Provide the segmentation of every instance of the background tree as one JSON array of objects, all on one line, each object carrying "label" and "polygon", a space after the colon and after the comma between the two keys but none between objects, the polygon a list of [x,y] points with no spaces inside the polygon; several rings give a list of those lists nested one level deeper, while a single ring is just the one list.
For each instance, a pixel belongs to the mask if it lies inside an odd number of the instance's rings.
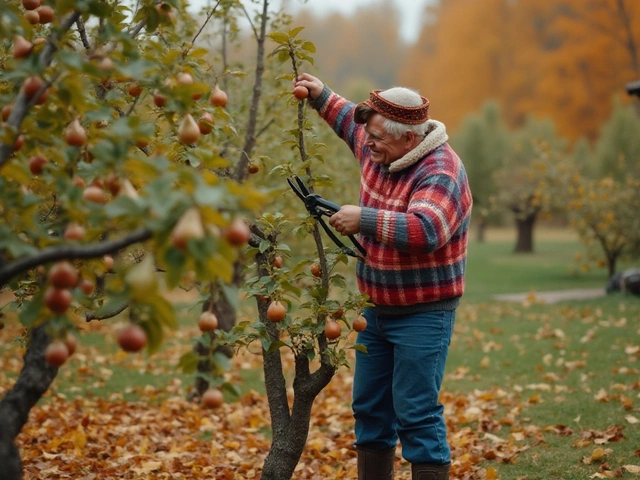
[{"label": "background tree", "polygon": [[429,19],[409,55],[412,61],[404,64],[399,73],[399,83],[418,88],[433,100],[433,117],[444,121],[451,130],[457,129],[465,115],[478,109],[487,98],[494,98],[499,102],[508,126],[514,128],[522,126],[528,115],[552,118],[560,134],[571,140],[586,136],[592,141],[597,138],[600,119],[609,117],[612,107],[611,98],[626,82],[637,79],[637,44],[640,37],[640,4],[627,0],[523,0],[516,2],[505,0],[492,0],[480,3],[463,0],[444,0],[429,9]]},{"label": "background tree", "polygon": [[488,218],[491,213],[491,199],[499,192],[493,176],[503,163],[507,149],[509,134],[502,122],[499,105],[487,102],[479,113],[466,117],[462,125],[453,137],[451,143],[465,165],[474,201],[474,214],[473,221],[477,227],[477,240],[480,242],[484,241],[484,234]]},{"label": "background tree", "polygon": [[617,181],[609,176],[598,180],[583,178],[572,190],[572,200],[569,204],[571,224],[579,234],[581,239],[589,249],[587,257],[582,266],[587,270],[592,263],[599,267],[606,266],[609,278],[616,273],[618,263],[622,260],[637,260],[640,256],[640,220],[638,213],[640,206],[640,180],[636,177],[628,177]]},{"label": "background tree", "polygon": [[527,253],[533,251],[533,235],[536,222],[540,216],[564,209],[563,192],[569,180],[573,178],[575,169],[572,163],[565,155],[563,142],[555,134],[554,125],[547,121],[537,121],[531,118],[522,129],[513,133],[504,163],[494,176],[498,192],[496,196],[497,202],[507,208],[514,216],[517,232],[517,237],[514,253]]},{"label": "background tree", "polygon": [[589,173],[597,174],[580,176],[570,190],[569,210],[571,223],[589,249],[587,259],[582,268],[588,268],[590,264],[606,267],[610,277],[615,274],[619,260],[637,259],[640,255],[640,222],[637,214],[639,205],[640,152],[638,142],[640,131],[640,120],[632,107],[618,104],[610,118],[602,127],[600,136],[596,144],[594,167]]},{"label": "background tree", "polygon": [[638,177],[640,173],[640,118],[634,108],[630,106],[623,106],[620,102],[616,102],[615,108],[607,122],[602,125],[601,133],[595,145],[595,158],[599,177],[612,177],[618,182],[623,183],[627,177]]}]

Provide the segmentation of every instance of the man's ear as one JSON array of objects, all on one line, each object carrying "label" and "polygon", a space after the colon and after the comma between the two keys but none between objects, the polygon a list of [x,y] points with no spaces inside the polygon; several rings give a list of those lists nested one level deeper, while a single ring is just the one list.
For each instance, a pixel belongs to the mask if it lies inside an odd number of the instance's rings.
[{"label": "man's ear", "polygon": [[408,130],[407,130],[405,134],[405,146],[410,149],[413,145],[415,139],[415,135],[412,131]]}]

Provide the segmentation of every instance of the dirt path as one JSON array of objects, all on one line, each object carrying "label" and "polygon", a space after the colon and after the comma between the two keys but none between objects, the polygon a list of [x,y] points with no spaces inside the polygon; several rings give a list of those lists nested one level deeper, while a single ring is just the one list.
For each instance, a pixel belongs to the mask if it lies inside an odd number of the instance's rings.
[{"label": "dirt path", "polygon": [[546,291],[510,294],[494,295],[494,299],[502,301],[521,302],[525,301],[552,304],[563,301],[576,300],[581,300],[597,298],[605,296],[606,292],[604,288],[594,288],[590,289],[574,289],[558,291]]}]

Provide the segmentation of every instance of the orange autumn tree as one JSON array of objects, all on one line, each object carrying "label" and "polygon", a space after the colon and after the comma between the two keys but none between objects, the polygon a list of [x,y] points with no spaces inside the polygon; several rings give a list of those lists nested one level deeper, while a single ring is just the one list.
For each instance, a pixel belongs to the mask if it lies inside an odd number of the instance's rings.
[{"label": "orange autumn tree", "polygon": [[637,44],[640,37],[640,3],[628,0],[522,0],[515,2],[504,0],[490,0],[479,2],[468,0],[442,0],[437,7],[429,8],[429,19],[410,55],[414,59],[398,73],[401,82],[418,88],[433,99],[433,114],[451,129],[456,129],[465,115],[478,109],[485,99],[494,98],[499,102],[510,127],[520,126],[528,115],[553,118],[560,135],[575,139],[584,135],[594,140],[601,120],[608,117],[612,108],[611,99],[616,92],[623,93],[625,83],[639,78]]}]

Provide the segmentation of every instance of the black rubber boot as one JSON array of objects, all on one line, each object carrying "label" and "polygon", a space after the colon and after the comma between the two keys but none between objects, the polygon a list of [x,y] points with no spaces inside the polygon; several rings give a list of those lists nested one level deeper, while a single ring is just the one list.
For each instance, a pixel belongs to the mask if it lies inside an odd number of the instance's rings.
[{"label": "black rubber boot", "polygon": [[412,480],[449,480],[449,471],[450,463],[445,465],[423,464],[411,464],[412,476]]},{"label": "black rubber boot", "polygon": [[358,464],[358,480],[393,480],[394,476],[394,468],[395,448],[384,450],[378,450],[356,446]]}]

